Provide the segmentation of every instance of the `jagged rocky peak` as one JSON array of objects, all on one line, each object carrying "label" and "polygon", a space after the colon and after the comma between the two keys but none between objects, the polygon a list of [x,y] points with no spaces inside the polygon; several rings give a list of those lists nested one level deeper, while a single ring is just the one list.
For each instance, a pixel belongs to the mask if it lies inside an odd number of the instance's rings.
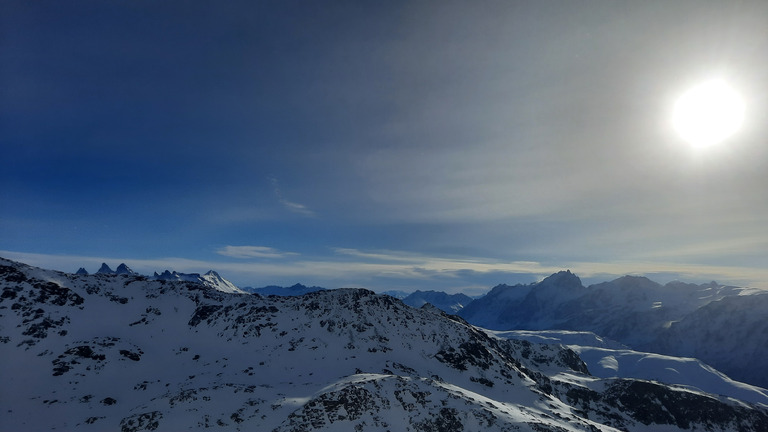
[{"label": "jagged rocky peak", "polygon": [[88,271],[85,268],[81,267],[80,267],[75,274],[80,275],[89,275]]},{"label": "jagged rocky peak", "polygon": [[175,271],[172,273],[168,270],[166,269],[163,273],[159,274],[156,272],[154,272],[154,278],[159,279],[165,280],[174,279]]},{"label": "jagged rocky peak", "polygon": [[173,280],[194,281],[198,281],[200,278],[200,274],[194,273],[184,274],[186,273],[179,273],[175,271],[172,272],[166,269],[163,273],[159,274],[155,272],[153,277],[156,279],[165,280]]},{"label": "jagged rocky peak", "polygon": [[585,289],[579,277],[577,276],[569,270],[557,272],[542,280],[539,284],[541,286],[555,286],[560,288],[578,290]]},{"label": "jagged rocky peak", "polygon": [[133,275],[137,275],[137,273],[127,266],[125,263],[121,263],[117,268],[115,272],[116,274]]},{"label": "jagged rocky peak", "polygon": [[534,285],[530,292],[526,297],[527,302],[533,301],[537,303],[542,302],[548,303],[547,307],[551,307],[555,304],[567,298],[572,298],[582,294],[587,290],[583,285],[579,277],[569,270],[565,270],[553,274]]},{"label": "jagged rocky peak", "polygon": [[115,271],[110,268],[106,263],[102,263],[100,268],[97,272],[97,273],[102,274],[115,274]]}]

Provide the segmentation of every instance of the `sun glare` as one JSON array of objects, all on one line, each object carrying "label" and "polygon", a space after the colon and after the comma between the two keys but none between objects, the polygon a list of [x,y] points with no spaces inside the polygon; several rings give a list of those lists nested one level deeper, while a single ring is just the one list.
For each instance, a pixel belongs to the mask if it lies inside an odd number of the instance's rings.
[{"label": "sun glare", "polygon": [[672,119],[674,128],[683,140],[697,147],[707,147],[724,142],[731,136],[738,131],[743,121],[744,111],[744,104],[740,95],[724,81],[718,80],[712,80],[698,85],[690,89],[679,97],[675,104]]}]

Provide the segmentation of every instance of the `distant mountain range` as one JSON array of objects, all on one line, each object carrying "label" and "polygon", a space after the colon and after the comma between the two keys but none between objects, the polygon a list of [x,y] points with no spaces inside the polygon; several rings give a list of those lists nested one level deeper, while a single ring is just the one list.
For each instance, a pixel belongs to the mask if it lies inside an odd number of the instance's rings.
[{"label": "distant mountain range", "polygon": [[511,286],[501,285],[494,288],[485,296],[474,301],[459,311],[458,315],[475,325],[492,330],[563,330],[586,331],[611,339],[638,350],[678,356],[695,357],[736,379],[768,388],[768,322],[765,318],[768,313],[768,292],[709,283],[700,285],[675,282],[662,285],[643,277],[625,276],[615,280],[585,287],[577,276],[568,271],[555,274],[536,284]]},{"label": "distant mountain range", "polygon": [[274,295],[279,296],[297,296],[306,294],[317,291],[325,290],[325,288],[315,286],[309,287],[308,287],[299,283],[289,287],[284,287],[272,285],[259,288],[245,287],[243,291],[264,296]]},{"label": "distant mountain range", "polygon": [[[236,293],[242,293],[245,292],[229,281],[220,276],[217,272],[211,270],[202,275],[198,273],[180,273],[173,271],[166,270],[159,274],[156,271],[149,279],[153,280],[198,282],[215,289],[223,292]],[[116,275],[139,276],[139,274],[128,267],[125,263],[121,263],[116,270],[112,270],[106,263],[103,262],[96,274]],[[75,274],[83,276],[89,275],[88,271],[81,267]]]},{"label": "distant mountain range", "polygon": [[[633,353],[595,335],[558,332],[516,335],[485,331],[429,305],[416,309],[394,298],[361,289],[322,290],[299,296],[268,297],[221,291],[199,281],[167,280],[116,274],[76,275],[41,269],[0,258],[0,355],[2,380],[0,430],[118,430],[129,432],[160,430],[255,430],[277,432],[319,431],[506,432],[515,430],[573,432],[663,431],[760,432],[768,431],[768,397],[765,390],[732,381],[694,361]],[[569,275],[561,275],[539,286],[547,293],[575,287]],[[611,373],[635,367],[637,378],[628,373]],[[530,342],[536,337],[558,343]]]}]

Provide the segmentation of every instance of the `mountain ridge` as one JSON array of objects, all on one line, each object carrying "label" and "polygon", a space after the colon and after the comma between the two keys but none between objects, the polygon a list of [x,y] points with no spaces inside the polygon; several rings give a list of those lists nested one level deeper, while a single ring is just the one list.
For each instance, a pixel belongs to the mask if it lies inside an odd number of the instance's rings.
[{"label": "mountain ridge", "polygon": [[4,359],[4,391],[0,395],[4,411],[0,428],[10,430],[177,430],[213,427],[223,430],[301,431],[306,430],[410,430],[415,432],[475,430],[504,431],[650,431],[662,425],[669,430],[692,429],[762,431],[768,427],[768,411],[763,407],[695,391],[642,380],[594,378],[573,350],[560,346],[496,338],[436,308],[413,309],[394,298],[359,289],[324,290],[293,297],[261,297],[222,292],[198,282],[154,280],[138,276],[76,275],[44,270],[0,259],[0,358]]},{"label": "mountain ridge", "polygon": [[[218,290],[225,292],[240,293],[246,293],[231,282],[221,276],[215,270],[209,270],[206,274],[192,273],[182,273],[166,270],[161,273],[154,272],[153,276],[147,276],[141,275],[133,270],[124,263],[119,264],[117,268],[113,271],[107,263],[102,263],[99,269],[95,274],[116,275],[145,277],[152,280],[164,280],[169,281],[173,280],[180,281],[199,282]],[[75,274],[83,276],[90,275],[84,267],[80,267]]]}]

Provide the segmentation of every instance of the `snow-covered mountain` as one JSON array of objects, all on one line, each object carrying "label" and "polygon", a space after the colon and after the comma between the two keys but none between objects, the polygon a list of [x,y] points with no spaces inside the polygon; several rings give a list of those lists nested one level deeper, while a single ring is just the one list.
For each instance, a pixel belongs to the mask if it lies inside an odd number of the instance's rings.
[{"label": "snow-covered mountain", "polygon": [[240,289],[231,282],[227,280],[220,276],[217,272],[211,270],[199,277],[204,281],[202,283],[219,291],[230,293],[237,293],[241,294],[246,293]]},{"label": "snow-covered mountain", "polygon": [[128,267],[125,263],[121,263],[117,268],[115,271],[115,274],[132,275],[138,275],[138,273],[137,273]]},{"label": "snow-covered mountain", "polygon": [[99,270],[97,270],[97,273],[104,274],[115,274],[115,271],[110,268],[106,263],[102,263],[102,264]]},{"label": "snow-covered mountain", "polygon": [[465,294],[448,294],[444,292],[436,291],[419,291],[417,290],[401,300],[407,305],[418,308],[428,303],[433,305],[442,310],[448,313],[455,314],[465,306],[474,300]]},{"label": "snow-covered mountain", "polygon": [[[156,272],[149,278],[154,280],[179,281],[198,282],[223,292],[234,293],[246,293],[229,281],[222,277],[216,272],[212,270],[202,275],[198,273],[180,273],[173,271],[166,270],[159,274]],[[136,276],[141,276],[124,263],[119,264],[116,270],[112,270],[106,263],[102,263],[100,268],[96,274]],[[85,268],[82,267],[74,274],[84,276],[89,274]]]},{"label": "snow-covered mountain", "polygon": [[[511,286],[501,285],[496,287],[485,296],[472,302],[457,313],[472,324],[495,330],[563,330],[588,331],[638,350],[678,356],[695,357],[725,372],[732,378],[768,388],[768,368],[762,367],[768,355],[768,326],[762,318],[768,312],[767,297],[760,291],[708,283],[699,285],[674,282],[662,285],[643,277],[625,276],[612,281],[584,287],[577,276],[566,271],[557,273],[536,284]],[[715,325],[725,320],[738,320],[738,325]],[[721,344],[718,339],[730,342]]]},{"label": "snow-covered mountain", "polygon": [[159,274],[155,272],[151,279],[169,281],[183,281],[200,283],[222,292],[244,294],[247,293],[242,290],[229,281],[220,276],[217,272],[211,270],[203,275],[196,273],[179,273],[175,271],[171,272],[168,270],[163,271],[165,272]]},{"label": "snow-covered mountain", "polygon": [[65,274],[0,259],[0,352],[2,380],[0,430],[196,430],[210,427],[222,430],[299,431],[466,431],[656,431],[661,430],[768,431],[768,410],[762,406],[685,388],[643,380],[593,377],[573,350],[557,345],[543,345],[492,336],[433,307],[414,309],[393,298],[358,289],[325,290],[295,297],[265,297],[225,293],[197,282],[154,280],[139,276]]}]

